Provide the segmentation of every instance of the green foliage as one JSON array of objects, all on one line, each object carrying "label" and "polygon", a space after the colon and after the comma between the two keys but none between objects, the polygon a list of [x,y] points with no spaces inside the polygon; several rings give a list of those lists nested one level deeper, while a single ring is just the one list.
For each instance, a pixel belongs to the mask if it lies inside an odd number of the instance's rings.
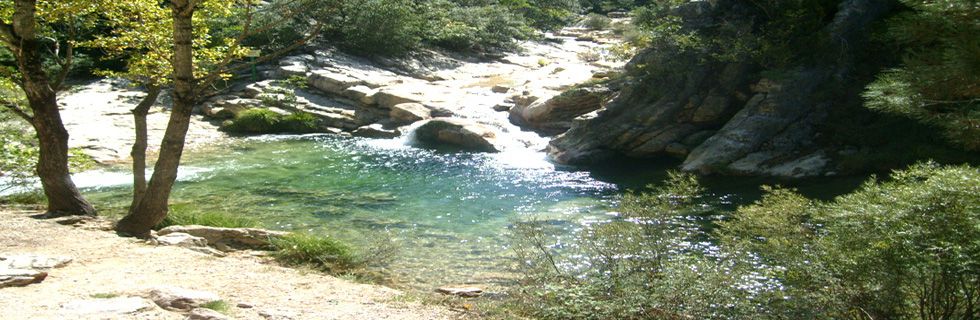
[{"label": "green foliage", "polygon": [[975,2],[962,0],[937,2],[916,0],[900,1],[911,9],[889,20],[886,37],[901,46],[905,52],[902,66],[882,73],[875,82],[870,84],[864,94],[867,101],[866,106],[872,109],[906,116],[941,128],[951,140],[969,150],[980,150],[980,39],[976,36],[980,31],[980,26],[976,22],[980,17]]},{"label": "green foliage", "polygon": [[[708,319],[968,319],[980,310],[980,170],[967,166],[942,167],[928,162],[895,172],[888,181],[870,180],[854,192],[828,202],[810,200],[792,190],[768,187],[762,200],[739,209],[724,221],[703,220],[715,211],[704,202],[696,180],[691,176],[672,174],[669,183],[644,194],[627,193],[620,207],[622,219],[588,228],[571,246],[566,240],[559,252],[541,225],[520,225],[518,255],[528,275],[517,292],[524,313],[548,319],[666,319],[685,318]],[[704,233],[706,225],[717,224],[714,233]]]},{"label": "green foliage", "polygon": [[213,310],[223,314],[227,314],[230,309],[230,304],[223,300],[214,300],[216,301],[211,301],[201,305],[200,307]]},{"label": "green foliage", "polygon": [[159,224],[154,228],[161,229],[176,225],[196,225],[229,228],[250,228],[259,227],[259,222],[248,217],[222,212],[201,212],[194,209],[190,204],[174,204],[169,206],[169,211],[167,217]]},{"label": "green foliage", "polygon": [[343,2],[342,8],[343,18],[336,27],[345,46],[354,51],[366,54],[387,55],[397,55],[402,54],[418,46],[421,40],[419,27],[421,24],[420,15],[414,12],[413,3],[409,0],[349,0]]},{"label": "green foliage", "polygon": [[256,134],[281,133],[310,133],[317,132],[319,125],[319,121],[314,115],[303,112],[296,112],[288,115],[284,115],[268,109],[258,108],[242,111],[237,117],[221,127],[221,130],[233,133]]},{"label": "green foliage", "polygon": [[322,271],[337,274],[351,271],[363,267],[365,262],[349,245],[334,238],[306,233],[298,233],[294,232],[280,238],[272,239],[272,244],[276,249],[273,255],[279,261],[288,265],[304,265],[313,267]]},{"label": "green foliage", "polygon": [[533,34],[533,30],[528,27],[522,17],[499,5],[477,6],[460,6],[444,0],[428,1],[424,10],[428,14],[425,18],[426,24],[424,31],[425,41],[444,48],[457,51],[488,51],[502,49],[513,49],[514,40],[522,40],[530,38]]}]

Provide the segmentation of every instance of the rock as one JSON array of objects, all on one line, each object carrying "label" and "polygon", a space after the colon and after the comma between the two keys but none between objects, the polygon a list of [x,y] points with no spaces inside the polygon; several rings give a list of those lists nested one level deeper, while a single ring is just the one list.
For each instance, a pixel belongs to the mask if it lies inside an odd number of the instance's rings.
[{"label": "rock", "polygon": [[308,82],[311,87],[318,89],[326,93],[337,95],[344,95],[345,91],[349,88],[360,85],[365,85],[364,81],[354,77],[344,74],[335,73],[327,70],[316,70],[308,77]]},{"label": "rock", "polygon": [[601,108],[603,102],[612,93],[609,89],[601,87],[581,88],[571,90],[546,100],[538,100],[531,104],[523,107],[519,104],[510,110],[510,119],[512,123],[546,134],[557,134],[568,130],[572,126],[572,122],[575,118]]},{"label": "rock", "polygon": [[502,104],[498,104],[493,107],[493,110],[500,112],[505,112],[510,110],[514,107],[512,105]]},{"label": "rock", "polygon": [[497,93],[506,93],[512,89],[508,86],[502,85],[494,85],[491,89],[492,92]]},{"label": "rock", "polygon": [[607,13],[607,17],[614,19],[618,19],[627,18],[628,16],[628,12],[620,11],[612,11]]},{"label": "rock", "polygon": [[537,101],[542,98],[536,96],[525,93],[525,94],[513,96],[511,99],[516,107],[526,107]]},{"label": "rock", "polygon": [[158,231],[158,236],[163,236],[174,233],[185,233],[197,237],[205,238],[209,244],[222,251],[232,251],[235,249],[257,249],[262,250],[271,248],[270,241],[272,238],[284,236],[287,233],[262,229],[246,228],[225,228],[191,225],[193,226],[171,226]]},{"label": "rock", "polygon": [[436,289],[436,292],[447,295],[450,295],[462,297],[477,297],[483,294],[483,290],[479,288],[473,287],[444,287]]},{"label": "rock", "polygon": [[75,226],[85,224],[93,221],[97,218],[90,216],[66,216],[64,217],[56,218],[52,220],[54,222],[58,224],[63,225]]},{"label": "rock", "polygon": [[257,312],[259,315],[267,320],[292,320],[298,318],[298,313],[293,311],[285,310],[262,310]]},{"label": "rock", "polygon": [[196,247],[203,247],[207,246],[207,239],[200,237],[196,237],[186,233],[174,232],[176,233],[171,233],[161,236],[156,237],[157,244],[168,246],[175,246],[187,248]]},{"label": "rock", "polygon": [[233,319],[217,311],[211,309],[203,308],[194,308],[187,316],[186,320],[228,320]]},{"label": "rock", "polygon": [[14,269],[0,268],[0,288],[13,287],[20,287],[42,282],[46,278],[48,274],[45,272],[35,270],[23,269]]},{"label": "rock", "polygon": [[358,85],[346,89],[343,94],[346,97],[362,104],[362,105],[369,106],[375,104],[375,100],[374,96],[378,91],[377,89],[373,89],[367,86],[362,85]]},{"label": "rock", "polygon": [[403,124],[408,124],[423,120],[432,119],[432,111],[427,107],[418,103],[403,103],[392,106],[389,115],[395,122]]},{"label": "rock", "polygon": [[235,306],[238,308],[245,309],[250,309],[254,307],[253,305],[245,303],[239,303]]},{"label": "rock", "polygon": [[716,96],[710,96],[705,99],[694,113],[692,117],[692,122],[716,122],[722,119],[729,109],[730,103],[728,97]]},{"label": "rock", "polygon": [[373,125],[364,126],[354,130],[352,134],[353,136],[369,138],[380,138],[385,139],[396,138],[402,134],[396,129],[386,129],[380,124],[371,124]]},{"label": "rock", "polygon": [[247,99],[238,98],[234,99],[215,101],[211,106],[203,108],[202,113],[209,118],[222,120],[225,119],[234,119],[242,112],[249,109],[262,106],[262,102],[256,99]]},{"label": "rock", "polygon": [[382,87],[374,96],[374,100],[379,108],[388,109],[396,105],[404,103],[419,103],[423,101],[424,92],[427,91],[427,88],[411,86],[394,86],[390,87]]},{"label": "rock", "polygon": [[454,118],[438,118],[427,120],[414,131],[416,141],[424,145],[436,147],[450,147],[465,150],[485,152],[494,152],[499,151],[495,145],[496,133],[491,129],[481,124],[469,120]]},{"label": "rock", "polygon": [[74,260],[68,257],[54,257],[38,255],[26,254],[24,255],[4,255],[0,256],[0,269],[42,269],[62,268]]},{"label": "rock", "polygon": [[131,314],[136,313],[154,308],[154,304],[150,301],[146,299],[138,297],[117,297],[106,299],[91,299],[71,301],[65,304],[61,305],[61,309],[68,313],[80,315],[104,315],[106,316]]},{"label": "rock", "polygon": [[189,311],[208,303],[221,300],[216,294],[209,292],[192,290],[174,287],[160,287],[149,290],[147,297],[162,308],[173,311]]},{"label": "rock", "polygon": [[688,147],[680,143],[671,143],[665,147],[664,151],[669,155],[681,158],[685,158],[690,151]]}]

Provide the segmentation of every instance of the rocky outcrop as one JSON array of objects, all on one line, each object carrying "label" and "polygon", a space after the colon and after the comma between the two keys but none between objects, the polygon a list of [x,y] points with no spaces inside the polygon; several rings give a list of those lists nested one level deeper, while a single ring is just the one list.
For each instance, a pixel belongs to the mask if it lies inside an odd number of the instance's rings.
[{"label": "rocky outcrop", "polygon": [[438,149],[448,148],[482,152],[495,152],[499,149],[495,146],[496,133],[488,127],[470,120],[451,118],[435,118],[437,119],[428,120],[423,123],[414,131],[415,139],[418,145],[425,147],[430,147]]},{"label": "rocky outcrop", "polygon": [[[645,158],[669,155],[684,159],[682,169],[695,172],[796,177],[822,175],[832,170],[825,152],[815,140],[831,105],[857,100],[857,90],[836,88],[862,88],[868,77],[855,75],[855,59],[865,47],[870,26],[888,11],[887,2],[867,0],[842,1],[834,17],[823,29],[823,42],[814,44],[822,51],[830,53],[782,70],[783,75],[778,80],[760,79],[761,69],[756,64],[718,61],[706,63],[696,54],[684,53],[681,49],[660,47],[641,52],[627,66],[627,79],[619,95],[604,110],[577,119],[571,129],[551,142],[548,148],[549,155],[559,163],[580,164],[596,163],[615,155]],[[735,28],[750,23],[744,12],[750,11],[737,1],[692,2],[681,9],[687,23],[708,26],[725,20]]]},{"label": "rocky outcrop", "polygon": [[613,94],[609,88],[601,86],[572,89],[549,99],[535,101],[529,104],[519,104],[510,110],[509,118],[512,123],[521,127],[530,128],[534,131],[548,135],[553,135],[565,132],[571,128],[573,119],[601,108],[603,103]]},{"label": "rocky outcrop", "polygon": [[430,119],[432,118],[432,111],[427,107],[419,103],[401,103],[403,104],[398,104],[391,107],[390,116],[393,121],[402,124],[410,124],[418,121]]},{"label": "rocky outcrop", "polygon": [[262,229],[246,228],[225,228],[193,225],[191,226],[172,226],[162,229],[157,232],[158,236],[165,236],[177,233],[181,233],[206,239],[208,244],[213,246],[217,249],[223,251],[232,251],[238,249],[263,250],[271,248],[270,240],[283,236],[287,233]]}]

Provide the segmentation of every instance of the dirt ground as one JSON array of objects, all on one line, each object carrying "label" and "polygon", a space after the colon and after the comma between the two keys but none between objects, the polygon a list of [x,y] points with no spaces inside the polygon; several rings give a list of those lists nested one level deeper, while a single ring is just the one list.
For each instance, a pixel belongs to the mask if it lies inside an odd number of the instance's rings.
[{"label": "dirt ground", "polygon": [[63,226],[50,221],[31,219],[29,215],[38,213],[0,209],[0,255],[15,254],[33,254],[70,257],[74,260],[65,267],[51,270],[43,282],[27,286],[0,289],[0,319],[185,319],[187,315],[156,308],[132,314],[118,315],[80,314],[64,307],[74,301],[91,299],[95,296],[142,296],[153,287],[170,286],[215,293],[231,306],[226,314],[236,319],[455,319],[461,317],[444,307],[399,301],[400,291],[375,285],[359,284],[325,275],[277,266],[264,257],[253,253],[237,253],[221,258],[176,247],[154,246],[135,239],[121,238],[111,232],[101,230],[107,223],[90,223],[81,227]]}]

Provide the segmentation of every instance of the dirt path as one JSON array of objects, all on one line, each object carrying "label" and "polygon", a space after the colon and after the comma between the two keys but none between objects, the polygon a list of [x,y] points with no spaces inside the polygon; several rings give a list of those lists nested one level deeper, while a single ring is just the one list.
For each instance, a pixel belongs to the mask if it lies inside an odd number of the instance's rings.
[{"label": "dirt path", "polygon": [[[0,319],[185,319],[186,315],[157,308],[126,315],[87,314],[64,307],[76,301],[93,299],[93,295],[110,296],[140,296],[157,286],[172,286],[215,293],[230,305],[228,315],[236,319],[452,319],[460,316],[442,307],[392,301],[403,293],[396,290],[379,286],[359,284],[328,276],[276,266],[266,258],[245,254],[238,254],[220,258],[175,247],[152,246],[133,239],[121,238],[110,232],[98,230],[98,226],[80,227],[61,226],[49,221],[36,220],[27,217],[32,212],[14,212],[0,209],[0,255],[15,254],[33,254],[70,257],[74,260],[65,267],[51,270],[46,280],[33,285],[0,289]],[[237,307],[239,303],[247,304],[250,308]]]}]

